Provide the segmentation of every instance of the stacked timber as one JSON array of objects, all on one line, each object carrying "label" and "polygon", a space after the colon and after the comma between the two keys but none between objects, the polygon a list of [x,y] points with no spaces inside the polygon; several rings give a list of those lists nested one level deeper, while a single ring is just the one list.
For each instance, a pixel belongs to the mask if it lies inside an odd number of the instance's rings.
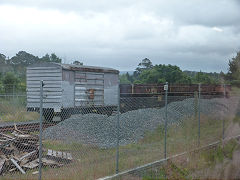
[{"label": "stacked timber", "polygon": [[[22,174],[25,174],[27,170],[33,169],[39,167],[39,138],[37,135],[31,134],[18,130],[15,125],[15,130],[10,134],[0,133],[0,175],[3,175],[7,173],[11,173],[19,170]],[[56,167],[60,167],[67,163],[72,162],[72,157],[70,153],[60,152],[61,151],[48,150],[47,155],[42,157],[42,165],[45,166]]]}]

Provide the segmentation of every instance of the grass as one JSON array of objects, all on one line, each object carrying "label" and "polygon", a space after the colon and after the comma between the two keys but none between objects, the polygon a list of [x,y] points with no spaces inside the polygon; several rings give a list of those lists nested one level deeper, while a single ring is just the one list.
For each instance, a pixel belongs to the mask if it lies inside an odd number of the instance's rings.
[{"label": "grass", "polygon": [[[168,160],[164,165],[158,167],[154,167],[149,170],[146,170],[142,176],[142,180],[165,179],[210,179],[218,179],[218,176],[222,178],[224,174],[229,174],[223,171],[226,171],[225,165],[229,166],[231,171],[235,167],[231,164],[234,151],[240,150],[240,146],[237,141],[238,140],[232,139],[224,144],[220,144],[204,150],[192,153],[188,153],[188,154],[177,158],[172,160]],[[134,175],[124,178],[121,179],[134,179]],[[211,175],[214,173],[219,174],[217,177]],[[222,168],[217,168],[220,164]],[[235,173],[238,172],[236,168]]]},{"label": "grass", "polygon": [[0,101],[0,123],[3,122],[20,122],[32,120],[35,120],[39,118],[39,114],[36,112],[27,112],[26,110],[26,106],[24,101],[22,98],[8,99],[8,100],[1,98]]},{"label": "grass", "polygon": [[[108,149],[102,149],[94,146],[84,145],[77,143],[72,143],[60,141],[52,141],[48,140],[43,142],[44,148],[62,151],[71,152],[75,162],[61,168],[54,169],[50,168],[44,168],[43,173],[43,179],[95,179],[115,173],[115,157],[116,149],[112,148]],[[120,171],[136,167],[163,158],[164,144],[164,130],[163,126],[158,126],[154,132],[146,132],[144,138],[137,143],[133,143],[125,146],[120,146],[119,153],[120,151],[119,160],[119,167]],[[193,117],[184,120],[181,124],[169,126],[167,133],[167,154],[168,156],[183,152],[197,147],[198,137],[198,131],[197,120]],[[202,145],[221,139],[222,125],[222,121],[204,116],[202,114],[201,123],[201,137],[200,141]],[[230,157],[234,149],[234,144],[230,145],[226,145],[224,151],[217,149],[216,153],[213,151],[216,155],[211,155],[211,152],[203,156],[204,161],[214,162],[218,159],[220,161],[223,154]],[[183,177],[190,173],[187,171],[173,164],[171,169],[175,169],[172,177]],[[21,178],[33,179],[38,177],[28,173],[28,175],[19,175],[19,173],[15,175],[10,176],[18,179]],[[227,126],[231,120],[226,118],[225,122]],[[164,175],[164,170],[159,171],[159,176]],[[142,177],[146,179],[149,177]]]},{"label": "grass", "polygon": [[[74,159],[74,162],[63,167],[55,169],[45,167],[43,170],[43,179],[96,179],[107,175],[114,174],[116,168],[115,159],[116,149],[112,148],[108,149],[102,149],[95,146],[85,145],[78,143],[73,143],[61,141],[52,141],[48,140],[43,142],[44,148],[62,151],[71,152]],[[132,168],[151,162],[164,158],[164,126],[159,126],[153,131],[145,132],[144,138],[135,143],[129,144],[124,146],[120,146],[119,153],[119,167],[120,171]],[[167,132],[167,155],[170,156],[198,147],[198,120],[194,117],[185,117],[181,123],[169,126]],[[189,163],[190,165],[187,169],[174,163],[169,165],[167,169],[171,169],[171,177],[179,179],[183,179],[190,176],[189,174],[195,169],[200,169],[208,165],[212,165],[222,161],[226,157],[230,158],[236,147],[234,143],[229,145],[227,143],[222,151],[220,147],[198,157],[199,164]],[[200,145],[206,145],[222,138],[222,120],[202,114],[200,123],[201,127],[200,132]],[[0,113],[4,119],[0,121],[18,120],[15,117],[20,116],[11,112],[22,112],[22,117],[19,121],[36,118],[34,114],[25,113],[23,104],[18,105],[6,102],[0,104]],[[33,175],[30,173],[23,175],[17,173],[15,174],[7,175],[5,179],[37,179],[37,175]],[[152,170],[152,176],[151,173],[143,177],[143,179],[152,179],[158,172],[158,177],[164,177],[169,172],[165,169]],[[225,127],[227,128],[232,121],[230,118],[225,120]],[[238,122],[240,118],[233,120],[233,122]],[[195,159],[192,156],[191,159]]]}]

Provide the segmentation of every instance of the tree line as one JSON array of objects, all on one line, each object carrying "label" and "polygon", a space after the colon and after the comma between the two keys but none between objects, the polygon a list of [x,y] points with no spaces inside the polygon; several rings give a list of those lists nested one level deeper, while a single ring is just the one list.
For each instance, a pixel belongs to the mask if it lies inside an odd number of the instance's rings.
[{"label": "tree line", "polygon": [[218,73],[214,72],[214,73],[199,72],[191,71],[182,71],[179,66],[169,64],[167,65],[163,64],[159,64],[153,65],[151,61],[147,58],[143,59],[138,65],[133,74],[129,74],[128,72],[124,74],[120,75],[120,83],[125,84],[158,84],[167,82],[174,84],[195,84],[199,83],[206,84],[219,84],[226,83],[234,85],[240,85],[240,50],[236,56],[231,59],[228,64],[229,66],[228,72],[226,74],[222,72]]},{"label": "tree line", "polygon": [[[16,55],[10,58],[5,56],[5,55],[0,53],[0,93],[11,93],[24,92],[26,88],[26,67],[29,65],[38,63],[51,62],[58,63],[62,63],[62,59],[55,54],[56,53],[46,54],[41,57],[35,56],[31,54],[24,51],[19,51]],[[73,64],[79,65],[83,65],[84,64],[78,61],[74,61]]]},{"label": "tree line", "polygon": [[[151,61],[147,58],[143,59],[138,65],[133,74],[127,73],[120,75],[120,83],[131,84],[129,83],[142,84],[158,84],[168,82],[174,84],[193,84],[197,83],[208,84],[219,84],[226,83],[234,85],[240,86],[240,50],[236,55],[236,56],[230,59],[228,64],[229,66],[227,73],[219,72],[221,73],[210,73],[190,71],[182,71],[179,67],[175,65],[171,65],[159,64],[153,65]],[[19,51],[16,55],[10,58],[6,57],[5,55],[0,53],[0,93],[11,93],[20,91],[24,93],[26,86],[26,67],[32,64],[44,62],[49,62],[62,63],[62,59],[55,54],[56,53],[47,54],[41,57],[35,56],[31,54],[24,51]],[[72,65],[73,64],[79,65],[83,65],[83,63],[79,61],[73,61]]]}]

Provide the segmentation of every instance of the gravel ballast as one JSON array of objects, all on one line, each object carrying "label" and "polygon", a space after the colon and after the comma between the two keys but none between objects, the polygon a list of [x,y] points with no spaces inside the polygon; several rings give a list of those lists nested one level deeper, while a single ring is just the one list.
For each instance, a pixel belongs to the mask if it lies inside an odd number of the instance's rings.
[{"label": "gravel ballast", "polygon": [[[84,114],[86,115],[76,114],[78,115],[73,115],[68,119],[44,130],[43,135],[43,139],[60,140],[66,142],[74,142],[93,145],[103,148],[107,148],[114,147],[116,144],[117,130],[116,132],[117,116],[110,116],[98,114]],[[153,131],[160,125],[164,125],[165,111],[165,107],[161,108],[147,108],[130,111],[121,114],[119,119],[120,125],[119,133],[120,139],[120,145],[124,145],[136,142],[143,137],[146,131]],[[219,119],[223,118],[235,113],[238,101],[238,99],[234,98],[225,99],[223,98],[216,98],[214,99],[201,99],[201,113]],[[184,100],[173,102],[168,104],[168,125],[175,123],[180,124],[182,120],[193,116],[195,112],[194,108],[196,103],[193,97]]]}]

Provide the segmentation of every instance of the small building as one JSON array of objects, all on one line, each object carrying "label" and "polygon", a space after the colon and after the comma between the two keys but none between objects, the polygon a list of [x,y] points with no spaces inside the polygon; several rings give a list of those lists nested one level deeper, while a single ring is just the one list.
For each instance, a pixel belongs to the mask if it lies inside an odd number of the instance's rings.
[{"label": "small building", "polygon": [[116,107],[118,103],[119,74],[119,71],[111,68],[66,64],[50,63],[43,63],[27,66],[27,107],[28,111],[39,111],[40,103],[40,82],[42,79],[44,84],[43,91],[43,105],[44,115],[46,120],[52,120],[54,114],[59,115],[64,119],[68,118],[73,113],[88,113],[101,111],[102,114],[107,109],[106,113],[111,113]]}]

